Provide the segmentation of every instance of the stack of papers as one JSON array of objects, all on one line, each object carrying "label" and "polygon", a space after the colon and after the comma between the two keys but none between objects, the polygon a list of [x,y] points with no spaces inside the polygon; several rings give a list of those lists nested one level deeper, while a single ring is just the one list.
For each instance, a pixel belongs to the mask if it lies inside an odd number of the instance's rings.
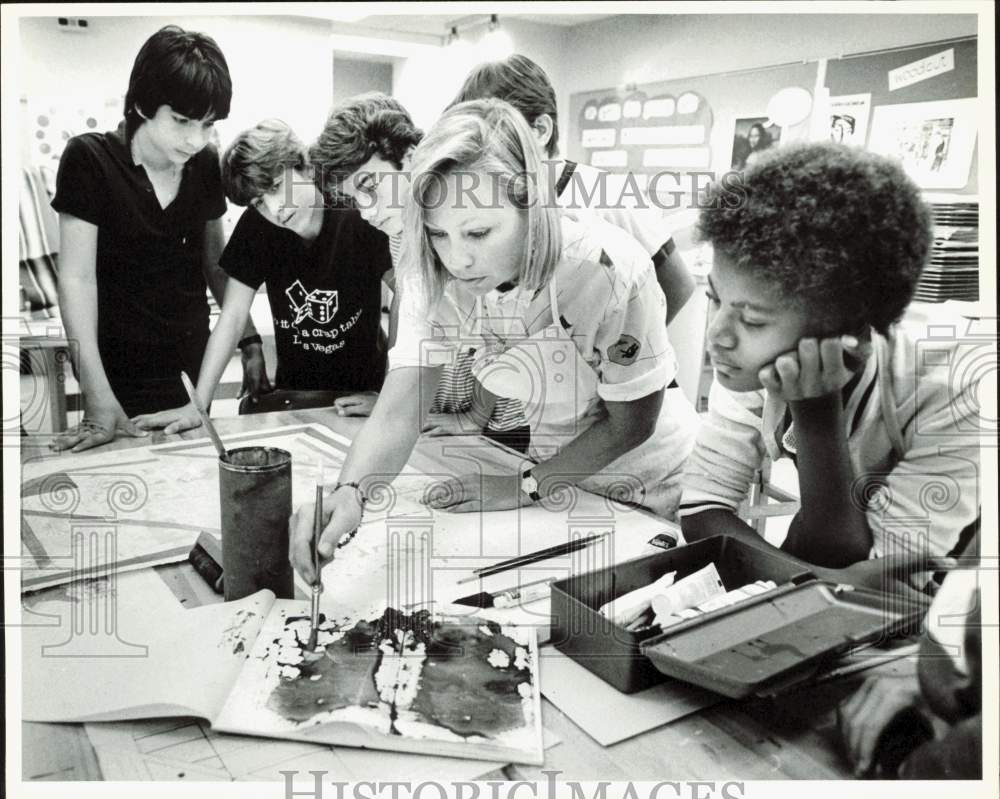
[{"label": "stack of papers", "polygon": [[979,246],[978,241],[979,211],[978,202],[956,201],[950,202],[931,202],[934,221],[934,239],[931,258],[920,279],[914,299],[921,302],[942,302],[947,300],[978,301]]}]

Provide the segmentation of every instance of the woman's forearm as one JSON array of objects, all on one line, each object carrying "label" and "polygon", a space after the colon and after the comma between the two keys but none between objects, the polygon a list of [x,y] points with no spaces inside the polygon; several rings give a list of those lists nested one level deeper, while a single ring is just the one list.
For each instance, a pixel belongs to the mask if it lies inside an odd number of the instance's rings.
[{"label": "woman's forearm", "polygon": [[440,369],[427,370],[430,375],[420,375],[423,370],[420,366],[390,370],[371,415],[354,439],[340,474],[339,482],[358,482],[364,494],[369,495],[373,484],[388,483],[401,472],[412,452],[420,433],[424,415],[423,410],[431,405]]},{"label": "woman's forearm", "polygon": [[532,473],[539,482],[540,492],[544,495],[545,479],[552,477],[558,477],[577,483],[593,475],[623,455],[639,446],[653,434],[663,398],[664,391],[660,390],[646,397],[628,402],[606,404],[610,412],[560,450],[558,454],[532,468]]}]

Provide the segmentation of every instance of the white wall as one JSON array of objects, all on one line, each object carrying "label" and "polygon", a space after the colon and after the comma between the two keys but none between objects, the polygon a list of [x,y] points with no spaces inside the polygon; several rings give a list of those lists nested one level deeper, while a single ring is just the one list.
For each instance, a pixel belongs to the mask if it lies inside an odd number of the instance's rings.
[{"label": "white wall", "polygon": [[[565,41],[560,73],[564,78],[557,86],[560,109],[568,107],[568,96],[576,92],[731,71],[882,49],[977,34],[977,16],[968,14],[775,14],[622,15],[569,28]],[[947,9],[947,3],[937,7]]]},{"label": "white wall", "polygon": [[[453,100],[466,76],[474,65],[495,57],[483,44],[488,27],[484,24],[461,30],[458,44],[444,48],[438,53],[410,58],[398,66],[394,74],[394,94],[408,110],[418,126],[428,129],[448,104]],[[535,61],[546,71],[557,90],[564,81],[563,69],[566,62],[562,52],[568,29],[559,26],[508,19],[501,17],[502,30],[510,37],[514,51],[523,54]]]},{"label": "white wall", "polygon": [[389,62],[381,62],[368,59],[358,59],[347,56],[335,55],[333,61],[333,93],[331,105],[335,106],[350,98],[362,93],[376,91],[392,95],[393,85],[393,64]]},{"label": "white wall", "polygon": [[58,31],[55,18],[23,18],[19,20],[21,49],[18,92],[23,96],[103,97],[124,95],[136,54],[144,41],[162,25],[173,24],[210,35],[217,41],[229,64],[234,90],[230,118],[217,125],[223,147],[241,130],[270,115],[285,119],[306,141],[318,135],[324,123],[332,95],[332,54],[329,41],[330,25],[324,21],[293,17],[243,16],[190,16],[162,17],[87,17],[90,26],[85,32],[67,33]]}]

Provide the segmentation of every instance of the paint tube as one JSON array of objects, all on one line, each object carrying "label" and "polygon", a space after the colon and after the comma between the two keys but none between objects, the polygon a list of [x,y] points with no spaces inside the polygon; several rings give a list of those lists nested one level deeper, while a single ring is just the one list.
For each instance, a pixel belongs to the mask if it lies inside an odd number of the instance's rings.
[{"label": "paint tube", "polygon": [[[657,611],[654,622],[664,628],[688,618],[693,618],[708,612],[736,604],[749,598],[776,588],[776,584],[772,581],[765,581],[759,580],[731,591],[719,594],[695,606],[677,609],[665,613]],[[654,610],[658,603],[654,600]]]},{"label": "paint tube", "polygon": [[502,609],[525,604],[544,599],[549,598],[550,594],[550,582],[546,583],[505,592],[494,597],[494,607]]},{"label": "paint tube", "polygon": [[726,590],[714,562],[710,563],[701,569],[681,579],[653,598],[651,602],[657,617],[667,617],[683,609],[697,606],[713,598],[725,594]]},{"label": "paint tube", "polygon": [[652,599],[672,585],[676,572],[669,572],[650,585],[645,586],[623,595],[602,606],[598,611],[604,616],[620,626],[628,626],[637,619],[650,608]]}]

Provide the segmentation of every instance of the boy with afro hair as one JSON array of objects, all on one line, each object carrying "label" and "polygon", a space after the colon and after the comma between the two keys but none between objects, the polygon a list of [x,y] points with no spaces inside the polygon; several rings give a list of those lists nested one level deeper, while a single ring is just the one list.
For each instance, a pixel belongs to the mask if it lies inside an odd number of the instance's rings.
[{"label": "boy with afro hair", "polygon": [[765,155],[746,172],[738,193],[713,186],[699,222],[699,236],[715,248],[709,281],[710,317],[706,346],[716,374],[695,447],[687,465],[680,515],[686,540],[724,532],[765,548],[770,546],[736,515],[765,457],[791,456],[798,471],[800,506],[780,549],[814,567],[816,573],[841,582],[879,583],[889,564],[867,561],[889,555],[911,569],[961,549],[960,535],[978,516],[978,405],[973,384],[950,378],[948,364],[959,362],[962,344],[955,336],[922,343],[900,320],[913,295],[931,246],[930,217],[917,189],[896,163],[858,149],[829,143],[786,146]]}]

